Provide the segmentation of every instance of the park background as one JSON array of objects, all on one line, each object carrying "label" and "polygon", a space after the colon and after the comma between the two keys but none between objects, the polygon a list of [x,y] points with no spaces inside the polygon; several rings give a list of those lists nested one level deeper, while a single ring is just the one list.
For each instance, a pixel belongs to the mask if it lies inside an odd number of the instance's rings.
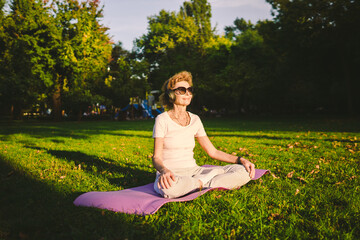
[{"label": "park background", "polygon": [[109,111],[127,106],[131,97],[145,98],[150,90],[160,90],[164,81],[177,72],[187,70],[193,74],[195,93],[191,111],[200,112],[203,108],[225,112],[231,115],[242,114],[315,114],[354,115],[359,112],[360,100],[358,75],[359,55],[359,4],[355,1],[267,1],[272,7],[273,20],[259,20],[255,24],[240,17],[233,20],[233,25],[224,27],[224,34],[219,34],[211,24],[211,5],[206,1],[185,1],[177,11],[161,11],[148,17],[148,31],[137,38],[131,51],[124,49],[121,42],[112,42],[106,26],[102,25],[102,6],[100,1],[9,1],[4,8],[6,1],[1,0],[0,55],[0,101],[1,115],[20,120],[26,112],[36,112],[43,115],[51,108],[51,119],[60,120],[65,114],[79,120],[93,104],[106,106]]},{"label": "park background", "polygon": [[[239,16],[219,33],[211,23],[211,4],[205,0],[186,1],[175,11],[161,10],[148,17],[148,31],[137,37],[131,50],[125,49],[121,42],[114,42],[102,20],[102,6],[99,0],[78,1],[74,0],[16,0],[8,1],[0,0],[0,239],[211,239],[360,239],[360,202],[359,162],[360,156],[359,95],[360,31],[360,1],[349,0],[268,0],[274,18],[251,23]],[[75,207],[72,201],[82,193],[92,191],[114,191],[146,184],[154,180],[155,172],[151,162],[153,146],[152,133],[153,119],[135,119],[131,121],[115,121],[115,110],[127,107],[132,97],[145,99],[151,90],[160,90],[163,82],[175,73],[183,70],[189,71],[193,74],[195,94],[190,110],[201,116],[208,136],[218,149],[250,159],[258,168],[269,169],[272,173],[235,191],[210,192],[191,202],[166,204],[154,215],[143,216],[129,215],[96,209]],[[196,145],[194,152],[198,164],[222,164],[211,159]],[[103,115],[84,116],[90,109],[101,112],[100,106],[105,106]],[[83,121],[87,119],[104,120],[100,121]]]}]

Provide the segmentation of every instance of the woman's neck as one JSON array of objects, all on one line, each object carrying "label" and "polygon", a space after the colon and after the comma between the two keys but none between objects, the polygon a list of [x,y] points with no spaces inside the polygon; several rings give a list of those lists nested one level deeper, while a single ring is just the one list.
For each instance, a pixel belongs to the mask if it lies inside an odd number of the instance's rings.
[{"label": "woman's neck", "polygon": [[172,111],[173,111],[176,116],[180,116],[186,113],[186,106],[176,105],[174,104]]}]

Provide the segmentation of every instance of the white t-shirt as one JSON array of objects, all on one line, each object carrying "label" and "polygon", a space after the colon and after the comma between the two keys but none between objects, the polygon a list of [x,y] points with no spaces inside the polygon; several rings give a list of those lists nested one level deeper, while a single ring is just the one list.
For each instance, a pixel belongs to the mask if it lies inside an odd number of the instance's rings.
[{"label": "white t-shirt", "polygon": [[197,166],[196,162],[193,156],[194,155],[193,150],[195,146],[195,137],[207,136],[200,118],[196,115],[188,112],[190,117],[190,121],[189,125],[185,126],[180,125],[170,118],[168,112],[164,112],[156,117],[154,126],[153,131],[153,138],[161,137],[164,138],[163,155],[163,163],[165,167],[172,171],[176,169],[187,168],[193,167]]}]

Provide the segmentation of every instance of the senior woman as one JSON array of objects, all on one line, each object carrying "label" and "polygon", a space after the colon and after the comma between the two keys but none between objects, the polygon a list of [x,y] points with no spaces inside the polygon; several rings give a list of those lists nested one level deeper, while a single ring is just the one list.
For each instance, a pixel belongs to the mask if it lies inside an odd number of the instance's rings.
[{"label": "senior woman", "polygon": [[[154,145],[153,164],[157,171],[154,186],[155,191],[166,198],[177,198],[198,189],[207,188],[222,187],[231,189],[240,187],[250,181],[255,175],[255,165],[246,159],[229,154],[216,149],[207,136],[200,118],[196,115],[185,110],[190,103],[193,97],[192,80],[192,76],[189,72],[183,71],[175,75],[165,82],[162,89],[164,92],[160,97],[161,101],[169,110],[157,116],[153,130]],[[232,164],[224,166],[204,167],[198,166],[193,156],[193,150],[195,146],[195,137],[200,145],[211,158]]]}]

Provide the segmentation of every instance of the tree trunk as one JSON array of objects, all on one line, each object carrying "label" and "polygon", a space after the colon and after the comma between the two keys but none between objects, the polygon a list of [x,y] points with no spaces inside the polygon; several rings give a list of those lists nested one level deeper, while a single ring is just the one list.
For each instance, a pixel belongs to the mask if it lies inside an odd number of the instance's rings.
[{"label": "tree trunk", "polygon": [[18,104],[14,104],[12,105],[11,106],[11,116],[13,120],[21,120],[22,116],[21,113],[21,108]]},{"label": "tree trunk", "polygon": [[62,118],[61,100],[61,89],[60,84],[57,84],[56,89],[52,97],[53,103],[53,109],[52,114],[55,121],[60,121]]},{"label": "tree trunk", "polygon": [[82,110],[79,110],[77,117],[77,121],[81,121],[82,117]]}]

